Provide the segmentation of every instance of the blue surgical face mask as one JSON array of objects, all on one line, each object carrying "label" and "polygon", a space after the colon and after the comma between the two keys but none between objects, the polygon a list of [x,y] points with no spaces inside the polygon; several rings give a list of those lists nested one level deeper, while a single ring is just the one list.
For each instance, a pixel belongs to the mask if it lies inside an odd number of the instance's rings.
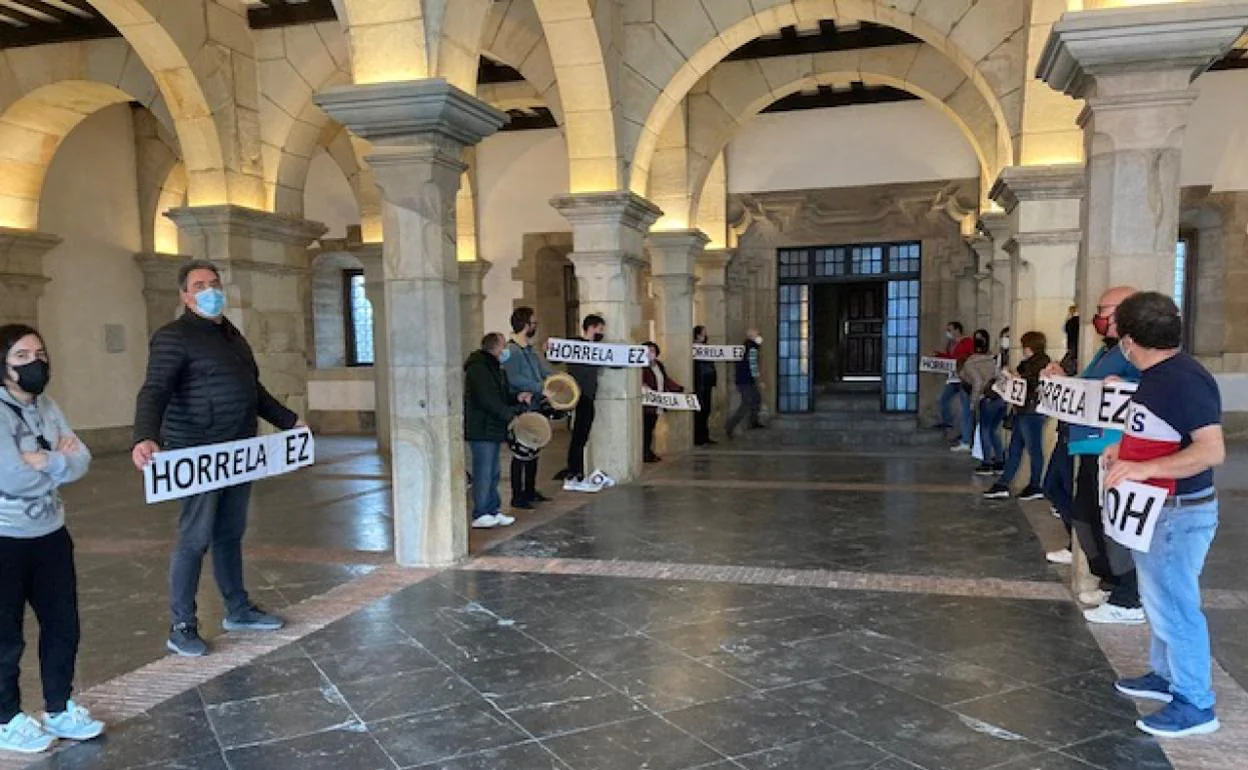
[{"label": "blue surgical face mask", "polygon": [[209,318],[216,318],[222,315],[226,306],[226,298],[224,293],[220,288],[210,287],[200,291],[194,295],[197,311],[202,315]]},{"label": "blue surgical face mask", "polygon": [[511,356],[511,351],[509,347],[504,347],[499,356],[499,360],[500,364],[504,364],[508,362]]}]

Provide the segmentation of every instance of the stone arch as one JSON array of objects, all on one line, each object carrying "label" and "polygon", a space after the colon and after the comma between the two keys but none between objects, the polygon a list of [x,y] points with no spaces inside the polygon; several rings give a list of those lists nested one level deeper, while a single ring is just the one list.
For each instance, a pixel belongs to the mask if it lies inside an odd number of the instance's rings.
[{"label": "stone arch", "polygon": [[456,255],[458,261],[475,261],[478,257],[475,185],[475,169],[471,168],[461,175],[461,181],[456,200]]},{"label": "stone arch", "polygon": [[[0,156],[4,162],[0,180],[0,224],[14,228],[37,229],[40,197],[48,169],[57,150],[68,134],[90,115],[111,105],[138,101],[134,96],[115,85],[89,80],[63,80],[40,86],[8,105],[0,116]],[[159,95],[153,90],[144,94],[149,106]]]},{"label": "stone arch", "polygon": [[[651,161],[665,124],[700,78],[712,71],[729,53],[749,41],[787,27],[833,19],[842,22],[870,22],[904,30],[930,45],[934,52],[947,57],[966,76],[959,99],[971,100],[973,90],[987,103],[997,124],[1010,127],[998,154],[1012,159],[1020,118],[1027,23],[1027,2],[1020,0],[929,0],[916,4],[899,0],[789,0],[756,12],[746,5],[714,6],[691,4],[655,4],[653,18],[632,35],[626,34],[625,65],[647,85],[648,98],[625,103],[625,120],[642,126],[635,146],[620,148],[631,161],[629,188],[643,195],[647,187]],[[571,111],[565,92],[565,109]],[[925,65],[916,59],[914,67]]]},{"label": "stone arch", "polygon": [[545,37],[533,0],[501,0],[492,3],[480,44],[484,54],[517,70],[541,97],[559,125],[564,125],[563,110],[559,95],[559,90],[548,42]]},{"label": "stone arch", "polygon": [[[253,110],[255,81],[246,76],[255,69],[243,66],[244,60],[255,58],[245,13],[235,0],[199,0],[199,8],[187,10],[188,0],[175,4],[157,0],[89,0],[90,4],[116,27],[154,77],[174,119],[188,174],[189,203],[194,206],[233,203],[259,208],[262,204],[262,185],[257,160],[241,147],[240,114]],[[233,5],[213,13],[208,4]],[[219,23],[216,29],[209,29],[208,17]]]},{"label": "stone arch", "polygon": [[615,190],[622,186],[623,173],[618,147],[614,91],[604,57],[596,9],[605,16],[611,12],[612,3],[600,2],[596,5],[589,0],[534,0],[558,83],[569,155],[570,192]]},{"label": "stone arch", "polygon": [[[827,85],[843,85],[856,80],[868,85],[888,86],[914,94],[938,109],[962,131],[978,158],[981,172],[981,195],[985,194],[1000,171],[1009,162],[998,158],[997,145],[1006,129],[996,124],[987,103],[953,100],[945,73],[929,67],[915,72],[905,62],[916,58],[927,46],[898,47],[900,66],[890,68],[859,60],[849,51],[818,61],[811,57],[807,67],[793,70],[794,80],[773,87],[760,74],[752,79],[744,74],[758,62],[731,62],[717,67],[699,88],[706,88],[690,94],[689,221],[695,222],[702,192],[713,165],[738,130],[772,102],[804,89]],[[896,73],[910,71],[917,80],[910,80]],[[857,65],[843,70],[834,69],[839,65]]]},{"label": "stone arch", "polygon": [[179,253],[179,231],[177,225],[165,215],[167,211],[185,206],[188,192],[188,176],[185,164],[179,159],[169,170],[156,198],[152,237],[154,248],[158,253],[173,254]]},{"label": "stone arch", "polygon": [[438,3],[437,13],[425,13],[423,0],[342,0],[334,5],[348,36],[354,83],[361,84],[402,81],[439,77],[470,94],[475,94],[482,32],[490,5],[489,0],[458,0]]}]

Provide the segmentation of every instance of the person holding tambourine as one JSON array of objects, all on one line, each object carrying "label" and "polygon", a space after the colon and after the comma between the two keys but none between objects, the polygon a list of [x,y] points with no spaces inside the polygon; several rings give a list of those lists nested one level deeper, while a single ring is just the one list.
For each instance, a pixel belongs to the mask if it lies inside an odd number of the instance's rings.
[{"label": "person holding tambourine", "polygon": [[[542,358],[533,342],[538,328],[538,320],[532,307],[518,307],[512,313],[510,322],[513,333],[507,345],[510,354],[502,364],[513,394],[528,393],[532,397],[528,408],[535,411],[541,407],[545,393],[545,381],[553,374],[553,370]],[[512,494],[511,507],[524,510],[533,509],[535,503],[545,502],[550,499],[536,488],[536,480],[540,458],[537,453],[512,442],[512,456],[510,473]]]}]

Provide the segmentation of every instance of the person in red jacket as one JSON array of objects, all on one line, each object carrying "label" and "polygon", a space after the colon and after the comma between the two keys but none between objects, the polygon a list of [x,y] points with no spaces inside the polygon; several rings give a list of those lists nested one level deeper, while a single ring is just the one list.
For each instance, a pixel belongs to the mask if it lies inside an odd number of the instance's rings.
[{"label": "person in red jacket", "polygon": [[[663,364],[659,359],[660,349],[655,342],[646,342],[645,345],[648,349],[650,365],[642,370],[642,387],[657,392],[670,392],[683,393],[685,388],[669,376]],[[644,462],[649,463],[660,462],[661,458],[653,451],[653,441],[655,428],[662,410],[657,407],[643,407],[643,430]]]},{"label": "person in red jacket", "polygon": [[[950,412],[950,404],[957,398],[959,404],[958,421],[956,428],[958,433],[951,450],[969,452],[971,448],[973,424],[968,396],[956,374],[951,373],[940,398],[941,428],[947,429],[956,427]],[[959,366],[974,353],[974,340],[965,334],[963,325],[957,321],[952,321],[947,324],[945,332],[946,340],[946,350],[933,353],[937,357],[956,360]]]}]

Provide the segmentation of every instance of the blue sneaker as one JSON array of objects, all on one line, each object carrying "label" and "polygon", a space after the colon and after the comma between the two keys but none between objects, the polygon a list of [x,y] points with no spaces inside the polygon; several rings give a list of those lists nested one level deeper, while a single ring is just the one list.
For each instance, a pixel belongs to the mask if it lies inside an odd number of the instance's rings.
[{"label": "blue sneaker", "polygon": [[1173,698],[1170,689],[1170,683],[1158,674],[1151,672],[1140,677],[1119,679],[1115,684],[1115,688],[1118,692],[1131,697],[1170,703]]},{"label": "blue sneaker", "polygon": [[1173,738],[1214,733],[1221,727],[1213,709],[1200,709],[1177,694],[1169,704],[1159,711],[1136,722],[1137,727],[1150,735]]}]

